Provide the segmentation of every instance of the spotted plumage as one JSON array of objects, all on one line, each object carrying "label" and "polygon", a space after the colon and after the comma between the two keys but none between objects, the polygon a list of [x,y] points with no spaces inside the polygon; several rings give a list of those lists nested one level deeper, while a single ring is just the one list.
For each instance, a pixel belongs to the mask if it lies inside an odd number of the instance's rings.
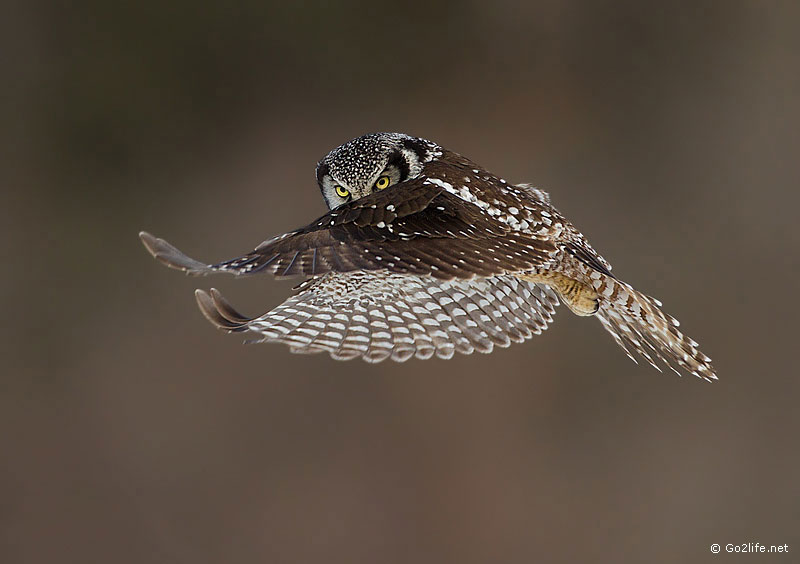
[{"label": "spotted plumage", "polygon": [[330,211],[307,226],[268,240],[243,256],[209,265],[190,258],[168,243],[144,232],[139,235],[152,255],[169,266],[197,276],[219,271],[240,275],[267,273],[277,276],[308,276],[297,294],[273,310],[255,319],[241,315],[214,290],[197,292],[198,305],[209,320],[223,330],[255,332],[258,342],[284,342],[295,352],[329,352],[334,359],[362,358],[370,362],[432,357],[449,358],[455,353],[491,352],[494,347],[522,341],[546,329],[560,300],[578,315],[596,316],[631,359],[634,351],[660,370],[658,361],[678,372],[682,369],[707,380],[716,379],[710,360],[698,350],[697,344],[679,331],[677,321],[660,311],[660,303],[640,293],[611,274],[611,266],[551,204],[549,194],[526,184],[512,185],[462,157],[431,142],[397,133],[378,133],[357,138],[333,150],[317,165],[317,181]]},{"label": "spotted plumage", "polygon": [[249,319],[236,312],[215,289],[208,293],[198,290],[197,297],[202,311],[212,323],[228,331],[253,331],[262,335],[258,342],[281,341],[289,344],[294,352],[329,352],[336,359],[362,357],[371,363],[390,358],[400,361],[415,357],[423,359],[432,357],[449,358],[456,353],[491,352],[495,346],[506,347],[513,342],[521,342],[544,330],[552,320],[559,299],[549,289],[508,276],[441,281],[430,277],[366,271],[345,275],[330,273],[304,284],[300,292],[270,312],[256,319]]}]

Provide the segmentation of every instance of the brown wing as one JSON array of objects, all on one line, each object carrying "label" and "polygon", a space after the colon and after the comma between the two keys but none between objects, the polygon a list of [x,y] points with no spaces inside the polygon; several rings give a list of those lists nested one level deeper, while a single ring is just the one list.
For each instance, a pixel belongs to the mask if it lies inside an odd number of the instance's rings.
[{"label": "brown wing", "polygon": [[309,353],[328,351],[334,359],[343,360],[360,357],[369,362],[376,362],[389,358],[400,362],[415,357],[423,359],[436,355],[440,358],[451,358],[455,353],[470,354],[474,352],[489,353],[496,347],[507,347],[513,342],[522,342],[545,330],[552,321],[559,298],[547,287],[520,280],[511,275],[442,281],[426,276],[357,272],[326,274],[306,284],[301,292],[267,313],[253,319],[240,314],[214,288],[208,293],[197,289],[196,297],[203,314],[217,327],[229,332],[253,332],[259,336],[256,342],[280,342],[290,345],[292,352]]},{"label": "brown wing", "polygon": [[216,264],[208,265],[190,258],[169,243],[144,232],[139,235],[152,256],[169,266],[197,276],[220,271],[241,275],[268,272],[278,277],[298,275],[318,275],[329,272],[349,272],[359,270],[387,270],[391,272],[431,275],[443,279],[488,276],[531,269],[549,261],[557,247],[549,240],[514,231],[510,227],[491,218],[480,209],[420,177],[338,207],[307,226],[266,241],[248,254]]}]

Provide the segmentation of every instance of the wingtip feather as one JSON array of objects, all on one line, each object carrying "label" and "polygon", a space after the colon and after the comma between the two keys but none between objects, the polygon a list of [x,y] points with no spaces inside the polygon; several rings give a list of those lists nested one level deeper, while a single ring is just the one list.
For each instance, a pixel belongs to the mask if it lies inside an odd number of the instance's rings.
[{"label": "wingtip feather", "polygon": [[158,238],[145,231],[140,231],[139,237],[148,252],[156,259],[160,262],[171,268],[183,271],[191,275],[201,275],[206,274],[212,270],[209,266],[188,256],[163,239]]},{"label": "wingtip feather", "polygon": [[224,298],[216,288],[211,288],[209,292],[217,312],[224,318],[233,323],[241,325],[248,323],[253,319],[242,314],[235,309],[228,300]]},{"label": "wingtip feather", "polygon": [[212,288],[208,293],[198,288],[195,292],[196,300],[199,308],[208,321],[218,328],[230,332],[238,332],[247,330],[246,323],[251,320],[243,316],[234,309],[221,295],[216,289]]}]

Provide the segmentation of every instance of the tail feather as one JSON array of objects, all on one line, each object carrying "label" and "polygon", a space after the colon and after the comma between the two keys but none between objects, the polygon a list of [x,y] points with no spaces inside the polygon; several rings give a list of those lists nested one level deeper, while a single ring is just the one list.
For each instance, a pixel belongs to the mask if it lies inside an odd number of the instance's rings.
[{"label": "tail feather", "polygon": [[700,351],[696,342],[682,333],[677,320],[661,311],[660,302],[633,289],[630,285],[600,273],[595,273],[593,277],[593,285],[601,297],[600,306],[596,314],[604,327],[628,356],[635,361],[630,351],[636,352],[661,372],[658,360],[680,375],[681,369],[708,381],[717,380],[710,358]]}]

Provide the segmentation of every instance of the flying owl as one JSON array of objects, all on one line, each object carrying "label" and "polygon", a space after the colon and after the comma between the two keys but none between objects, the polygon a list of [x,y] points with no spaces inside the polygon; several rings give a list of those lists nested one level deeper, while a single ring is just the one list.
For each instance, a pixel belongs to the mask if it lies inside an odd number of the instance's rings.
[{"label": "flying owl", "polygon": [[328,153],[316,166],[318,185],[330,211],[307,226],[267,240],[243,256],[210,265],[192,259],[165,241],[142,231],[139,236],[150,254],[168,266],[195,275],[224,272],[242,276],[269,273],[277,277],[308,276],[296,289],[298,293],[267,313],[253,319],[239,313],[215,289],[195,291],[200,310],[215,326],[230,332],[256,333],[256,342],[281,342],[297,353],[328,352],[335,360],[362,358],[367,361],[450,358],[456,353],[488,352],[527,339],[547,329],[560,302],[579,316],[595,316],[632,360],[634,351],[660,371],[659,361],[680,374],[680,369],[709,381],[717,379],[710,360],[679,328],[679,322],[660,310],[661,302],[637,291],[612,273],[610,264],[591,247],[583,235],[552,206],[548,193],[526,184],[513,185],[463,157],[426,140],[399,133],[372,133],[352,140]]}]

